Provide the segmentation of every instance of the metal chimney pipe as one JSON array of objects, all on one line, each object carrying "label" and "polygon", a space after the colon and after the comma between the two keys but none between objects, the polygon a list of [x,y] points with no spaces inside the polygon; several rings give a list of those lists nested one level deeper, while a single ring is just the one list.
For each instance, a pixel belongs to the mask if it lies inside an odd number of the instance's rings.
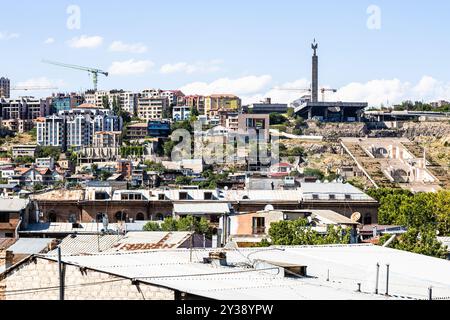
[{"label": "metal chimney pipe", "polygon": [[389,294],[389,271],[390,265],[388,264],[386,264],[387,269],[386,272],[387,270],[386,279],[386,291],[385,295],[388,296]]},{"label": "metal chimney pipe", "polygon": [[377,268],[376,273],[376,277],[375,290],[375,294],[378,294],[378,290],[379,274],[379,267],[380,267],[379,263],[377,263],[376,268]]},{"label": "metal chimney pipe", "polygon": [[428,290],[429,292],[429,300],[433,300],[432,297],[432,287],[430,286]]}]

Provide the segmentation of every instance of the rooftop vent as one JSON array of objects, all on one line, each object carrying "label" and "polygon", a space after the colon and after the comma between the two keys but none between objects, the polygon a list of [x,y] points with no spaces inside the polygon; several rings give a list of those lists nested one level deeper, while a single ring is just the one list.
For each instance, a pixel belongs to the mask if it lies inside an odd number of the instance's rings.
[{"label": "rooftop vent", "polygon": [[204,258],[203,262],[206,264],[212,264],[216,266],[227,266],[227,262],[226,253],[222,251],[218,251],[220,252],[211,252],[209,253],[209,257],[205,258]]}]

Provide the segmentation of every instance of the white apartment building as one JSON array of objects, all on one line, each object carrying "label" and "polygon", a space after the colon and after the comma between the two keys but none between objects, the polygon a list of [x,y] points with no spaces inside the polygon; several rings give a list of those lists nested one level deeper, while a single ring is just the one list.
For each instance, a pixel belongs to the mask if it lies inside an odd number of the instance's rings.
[{"label": "white apartment building", "polygon": [[81,147],[86,146],[91,144],[92,131],[92,127],[90,121],[86,117],[81,115],[77,115],[72,119],[68,120],[66,125],[67,129],[67,147]]},{"label": "white apartment building", "polygon": [[190,107],[188,106],[174,106],[172,109],[172,117],[174,121],[182,121],[189,120],[190,116]]},{"label": "white apartment building", "polygon": [[65,148],[65,119],[56,115],[51,116],[46,118],[40,118],[36,120],[37,136],[37,144],[44,146],[51,146]]},{"label": "white apartment building", "polygon": [[138,93],[128,92],[121,92],[119,96],[119,104],[122,110],[127,112],[133,115],[137,112],[137,103],[139,95]]}]

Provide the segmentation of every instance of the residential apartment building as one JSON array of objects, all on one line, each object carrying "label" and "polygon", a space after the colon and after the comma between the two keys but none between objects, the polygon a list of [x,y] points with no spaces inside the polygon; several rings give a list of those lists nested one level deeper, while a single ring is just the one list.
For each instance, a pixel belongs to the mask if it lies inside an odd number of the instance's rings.
[{"label": "residential apartment building", "polygon": [[66,140],[65,137],[66,132],[65,127],[65,122],[64,118],[56,115],[51,116],[46,118],[39,118],[36,120],[37,136],[37,145],[60,147],[64,149]]},{"label": "residential apartment building", "polygon": [[52,97],[51,108],[52,106],[52,112],[57,113],[61,111],[66,111],[79,106],[83,104],[84,100],[83,96],[75,93],[68,93],[70,94],[62,93],[57,93],[59,94],[54,94]]},{"label": "residential apartment building", "polygon": [[121,136],[122,132],[95,132],[93,135],[93,141],[92,146],[95,148],[109,148],[120,147],[121,145]]},{"label": "residential apartment building", "polygon": [[4,120],[14,119],[27,120],[34,120],[40,117],[44,117],[51,114],[51,103],[50,99],[36,99],[32,97],[22,97],[18,99],[1,99],[0,105],[1,111],[1,118]]},{"label": "residential apartment building", "polygon": [[189,106],[174,106],[172,109],[172,118],[175,122],[189,120],[190,118],[191,111]]},{"label": "residential apartment building", "polygon": [[119,105],[122,110],[127,112],[131,114],[132,115],[136,114],[137,110],[137,103],[139,95],[138,93],[128,92],[121,92],[119,95],[118,99]]},{"label": "residential apartment building", "polygon": [[39,145],[50,146],[58,146],[64,149],[73,147],[78,148],[92,146],[94,142],[94,134],[97,132],[121,132],[123,124],[122,118],[117,116],[111,115],[111,110],[91,109],[81,109],[73,109],[69,111],[62,111],[57,115],[45,118],[40,118],[37,122],[37,140]]},{"label": "residential apartment building", "polygon": [[205,96],[195,95],[184,96],[184,103],[191,108],[195,108],[198,112],[201,115],[205,115]]},{"label": "residential apartment building", "polygon": [[174,106],[178,106],[180,105],[179,102],[182,102],[185,95],[179,90],[165,90],[167,91],[162,91],[160,96],[163,98],[167,98],[169,102],[169,106],[173,107]]},{"label": "residential apartment building", "polygon": [[0,80],[0,98],[10,99],[10,80],[7,78],[1,77]]},{"label": "residential apartment building", "polygon": [[149,96],[148,97],[142,96],[138,99],[137,115],[140,118],[147,121],[154,120],[159,120],[163,119],[163,114],[169,107],[169,100],[166,98],[157,98]]},{"label": "residential apartment building", "polygon": [[81,115],[77,115],[72,119],[66,121],[67,137],[67,146],[74,147],[79,147],[86,146],[91,144],[92,132],[92,128],[91,123],[87,117]]},{"label": "residential apartment building", "polygon": [[33,120],[32,120],[10,119],[8,120],[2,120],[1,123],[2,128],[11,131],[11,132],[22,133],[29,131],[34,128]]},{"label": "residential apartment building", "polygon": [[205,97],[205,115],[210,117],[219,115],[224,112],[239,112],[241,109],[241,99],[235,95],[221,94],[218,94]]}]

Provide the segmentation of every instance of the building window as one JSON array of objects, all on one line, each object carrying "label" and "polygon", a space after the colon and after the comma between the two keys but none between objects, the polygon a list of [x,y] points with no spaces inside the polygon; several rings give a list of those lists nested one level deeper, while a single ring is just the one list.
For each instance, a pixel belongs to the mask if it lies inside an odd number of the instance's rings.
[{"label": "building window", "polygon": [[159,194],[158,196],[158,200],[162,201],[166,200],[166,198],[165,194]]},{"label": "building window", "polygon": [[55,212],[54,211],[50,211],[48,215],[48,222],[53,223],[57,222],[57,216]]},{"label": "building window", "polygon": [[12,233],[5,233],[5,238],[14,238],[14,234]]},{"label": "building window", "polygon": [[8,213],[3,213],[1,214],[0,215],[0,223],[9,223],[10,218],[10,214]]},{"label": "building window", "polygon": [[319,195],[317,194],[313,194],[312,196],[313,200],[319,200]]},{"label": "building window", "polygon": [[179,195],[179,199],[182,200],[188,200],[188,193],[186,192],[180,192]]},{"label": "building window", "polygon": [[253,233],[254,235],[263,234],[265,233],[265,218],[263,217],[254,217],[253,220]]},{"label": "building window", "polygon": [[136,216],[136,221],[144,221],[145,219],[145,215],[142,213],[138,213]]},{"label": "building window", "polygon": [[204,200],[212,200],[213,198],[213,193],[211,192],[205,192],[204,195]]},{"label": "building window", "polygon": [[126,221],[127,219],[127,214],[124,212],[120,211],[116,213],[115,216],[116,221]]},{"label": "building window", "polygon": [[372,219],[371,214],[365,214],[364,219],[364,224],[367,225],[371,225],[372,223]]},{"label": "building window", "polygon": [[346,200],[351,200],[352,198],[353,197],[349,194],[346,194],[345,197]]},{"label": "building window", "polygon": [[159,221],[164,221],[164,215],[162,214],[156,214],[156,220]]},{"label": "building window", "polygon": [[329,194],[329,199],[331,200],[335,200],[336,198],[337,197],[333,194]]}]

